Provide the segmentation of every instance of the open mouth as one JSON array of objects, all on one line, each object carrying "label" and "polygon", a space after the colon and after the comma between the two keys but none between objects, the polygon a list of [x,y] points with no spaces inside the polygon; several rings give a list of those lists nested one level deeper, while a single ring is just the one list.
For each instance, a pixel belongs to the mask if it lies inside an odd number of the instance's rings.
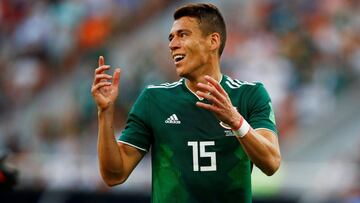
[{"label": "open mouth", "polygon": [[173,57],[173,58],[175,62],[176,63],[177,63],[181,61],[185,58],[185,55],[183,54],[175,54]]}]

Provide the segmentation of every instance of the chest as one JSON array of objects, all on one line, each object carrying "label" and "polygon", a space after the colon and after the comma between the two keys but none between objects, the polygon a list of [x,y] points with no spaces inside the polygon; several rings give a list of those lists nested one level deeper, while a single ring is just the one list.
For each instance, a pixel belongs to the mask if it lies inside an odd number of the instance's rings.
[{"label": "chest", "polygon": [[190,143],[194,141],[199,142],[208,141],[216,143],[216,146],[220,147],[224,150],[224,146],[228,146],[237,143],[234,137],[227,135],[231,135],[231,131],[221,126],[219,121],[212,112],[200,108],[196,106],[196,100],[180,98],[174,96],[173,98],[169,98],[167,102],[156,102],[151,105],[151,124],[155,145],[159,145],[163,144],[170,145],[175,147],[179,145],[181,148],[185,147]]}]

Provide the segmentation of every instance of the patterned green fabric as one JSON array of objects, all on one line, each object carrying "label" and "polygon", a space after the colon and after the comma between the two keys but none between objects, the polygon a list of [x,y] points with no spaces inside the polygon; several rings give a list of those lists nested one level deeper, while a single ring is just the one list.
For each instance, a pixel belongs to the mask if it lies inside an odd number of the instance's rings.
[{"label": "patterned green fabric", "polygon": [[[201,109],[194,104],[200,99],[186,87],[184,78],[177,82],[158,85],[150,85],[140,95],[129,114],[127,124],[119,139],[120,142],[126,143],[146,152],[151,148],[152,160],[152,202],[252,202],[251,185],[251,171],[252,165],[237,139],[233,135],[231,130],[224,128],[211,112]],[[233,104],[254,129],[265,128],[277,133],[275,124],[275,120],[269,96],[261,83],[251,83],[234,80],[224,75],[220,83],[228,94]]]}]

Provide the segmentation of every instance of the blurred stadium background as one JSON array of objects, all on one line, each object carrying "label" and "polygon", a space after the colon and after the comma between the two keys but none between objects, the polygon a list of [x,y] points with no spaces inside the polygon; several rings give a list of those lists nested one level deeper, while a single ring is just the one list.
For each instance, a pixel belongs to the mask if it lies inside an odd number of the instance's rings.
[{"label": "blurred stadium background", "polygon": [[[99,55],[105,55],[106,63],[122,69],[120,96],[117,103],[116,122],[117,136],[122,131],[129,109],[142,88],[149,84],[177,80],[168,49],[167,35],[173,21],[172,13],[176,7],[189,1],[147,0],[0,0],[0,144],[1,156],[7,156],[0,165],[8,173],[0,172],[0,184],[5,182],[12,169],[18,170],[17,182],[13,190],[1,186],[0,202],[32,202],[49,203],[90,202],[149,202],[151,189],[151,164],[148,154],[124,185],[108,189],[101,180],[98,169],[96,144],[97,138],[97,113],[90,91],[94,69]],[[225,1],[206,1],[218,5],[227,22],[228,40],[222,59],[222,68],[224,73],[243,80],[263,82],[271,95],[276,113],[283,159],[281,167],[277,174],[269,178],[255,169],[253,173],[254,202],[296,202],[305,203],[360,202],[360,1],[356,0],[229,0]]]}]

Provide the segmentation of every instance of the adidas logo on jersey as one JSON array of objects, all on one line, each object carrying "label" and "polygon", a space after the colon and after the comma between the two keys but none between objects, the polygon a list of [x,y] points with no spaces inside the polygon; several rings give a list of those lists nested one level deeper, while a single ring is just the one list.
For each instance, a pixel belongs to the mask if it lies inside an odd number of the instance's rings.
[{"label": "adidas logo on jersey", "polygon": [[180,124],[181,122],[176,115],[177,114],[172,114],[170,117],[165,120],[165,123],[170,124]]}]

